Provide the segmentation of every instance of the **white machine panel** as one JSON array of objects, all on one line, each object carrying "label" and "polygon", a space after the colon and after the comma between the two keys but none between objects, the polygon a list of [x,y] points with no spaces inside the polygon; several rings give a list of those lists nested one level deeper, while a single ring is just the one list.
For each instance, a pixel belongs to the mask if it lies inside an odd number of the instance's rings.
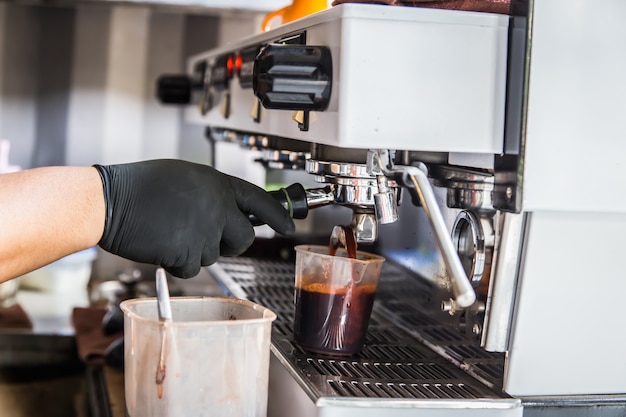
[{"label": "white machine panel", "polygon": [[626,89],[623,76],[626,70],[626,56],[621,51],[626,40],[626,27],[618,23],[626,17],[626,3],[620,0],[577,1],[557,0],[539,0],[534,2],[528,100],[526,148],[524,163],[524,210],[529,213],[515,314],[504,384],[505,391],[514,396],[535,396],[621,394],[626,393],[625,320],[622,305],[625,292],[623,238],[626,233],[626,199],[623,192],[624,176]]},{"label": "white machine panel", "polygon": [[626,43],[626,26],[621,24],[626,16],[626,2],[618,0],[579,1],[574,4],[567,0],[535,1],[532,56],[530,63],[530,78],[524,181],[524,206],[526,210],[572,210],[626,213],[626,195],[623,191],[626,147],[626,84],[623,79],[626,72],[626,55],[622,52]]},{"label": "white machine panel", "polygon": [[215,58],[251,45],[264,45],[275,42],[286,36],[306,31],[306,44],[330,48],[332,56],[332,90],[328,110],[312,113],[309,131],[300,131],[291,111],[262,109],[258,123],[251,115],[257,103],[252,88],[242,89],[236,77],[229,82],[230,101],[228,118],[224,117],[226,94],[222,95],[204,117],[196,108],[187,108],[188,121],[205,125],[279,136],[341,147],[366,148],[385,146],[390,148],[429,151],[469,152],[493,154],[502,152],[503,137],[508,17],[502,15],[444,10],[349,4],[344,4],[285,25],[277,30],[247,38],[213,51],[195,56],[188,61],[190,74],[197,62],[206,61],[211,65]]},{"label": "white machine panel", "polygon": [[623,394],[625,389],[626,358],[624,354],[626,319],[623,312],[623,296],[626,292],[626,280],[622,279],[623,237],[626,233],[626,216],[608,213],[600,218],[593,213],[535,212],[531,215],[526,241],[525,263],[522,271],[513,336],[511,341],[504,390],[513,396],[603,394]]}]

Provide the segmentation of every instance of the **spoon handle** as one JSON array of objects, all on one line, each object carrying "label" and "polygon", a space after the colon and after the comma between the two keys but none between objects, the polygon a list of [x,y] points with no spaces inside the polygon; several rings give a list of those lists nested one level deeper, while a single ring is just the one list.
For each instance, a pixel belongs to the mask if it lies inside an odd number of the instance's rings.
[{"label": "spoon handle", "polygon": [[169,291],[165,272],[163,268],[158,268],[156,271],[156,284],[157,302],[159,319],[162,321],[172,321],[172,312],[170,302]]}]

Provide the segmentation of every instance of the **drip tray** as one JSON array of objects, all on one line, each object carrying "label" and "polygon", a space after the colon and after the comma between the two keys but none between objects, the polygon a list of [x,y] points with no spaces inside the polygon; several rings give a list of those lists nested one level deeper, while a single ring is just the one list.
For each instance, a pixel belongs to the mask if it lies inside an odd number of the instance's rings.
[{"label": "drip tray", "polygon": [[425,402],[454,403],[453,408],[476,408],[521,409],[520,401],[508,396],[497,388],[501,384],[504,354],[491,353],[471,344],[447,326],[439,323],[418,307],[429,304],[433,291],[428,283],[401,267],[389,261],[384,264],[369,327],[365,345],[359,354],[348,358],[315,355],[304,351],[293,341],[292,326],[294,315],[294,266],[291,262],[242,257],[224,258],[209,268],[209,272],[223,285],[230,295],[247,299],[272,309],[278,317],[273,326],[272,350],[317,406],[329,400],[344,404],[352,402],[358,407],[370,406],[373,400],[377,407],[418,407]]}]

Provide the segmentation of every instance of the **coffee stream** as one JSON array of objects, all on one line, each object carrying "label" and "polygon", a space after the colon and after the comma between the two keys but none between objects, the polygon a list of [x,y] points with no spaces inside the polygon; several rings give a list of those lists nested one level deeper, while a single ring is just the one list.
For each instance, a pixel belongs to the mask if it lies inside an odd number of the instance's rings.
[{"label": "coffee stream", "polygon": [[331,240],[329,246],[329,254],[334,257],[340,244],[342,242],[347,253],[349,258],[356,259],[357,255],[357,245],[354,233],[350,226],[341,225],[339,226],[335,226],[335,229],[333,229],[333,234],[334,236],[339,227],[341,231],[339,237],[335,239],[331,237]]},{"label": "coffee stream", "polygon": [[[329,253],[331,256],[335,256],[340,243],[343,244],[349,258],[356,259],[357,245],[354,233],[350,226],[341,225],[336,227],[340,228],[341,232],[338,239],[331,238],[329,246]],[[351,306],[354,289],[356,270],[356,265],[353,265],[352,267],[349,285],[344,299],[345,306],[348,310]],[[336,232],[333,229],[333,234]]]}]

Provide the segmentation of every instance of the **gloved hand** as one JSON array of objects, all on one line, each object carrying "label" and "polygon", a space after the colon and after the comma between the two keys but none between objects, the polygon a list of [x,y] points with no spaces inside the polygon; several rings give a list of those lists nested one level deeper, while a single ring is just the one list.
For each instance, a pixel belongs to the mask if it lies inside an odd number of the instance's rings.
[{"label": "gloved hand", "polygon": [[279,202],[262,189],[241,179],[224,174],[208,166],[177,160],[154,160],[135,163],[105,166],[95,165],[103,181],[106,210],[106,219],[104,232],[99,244],[104,250],[135,261],[159,265],[175,276],[186,278],[198,275],[201,266],[211,265],[221,256],[234,256],[242,253],[252,244],[255,234],[247,215],[252,214],[281,234],[291,234],[295,229],[292,219]]}]

